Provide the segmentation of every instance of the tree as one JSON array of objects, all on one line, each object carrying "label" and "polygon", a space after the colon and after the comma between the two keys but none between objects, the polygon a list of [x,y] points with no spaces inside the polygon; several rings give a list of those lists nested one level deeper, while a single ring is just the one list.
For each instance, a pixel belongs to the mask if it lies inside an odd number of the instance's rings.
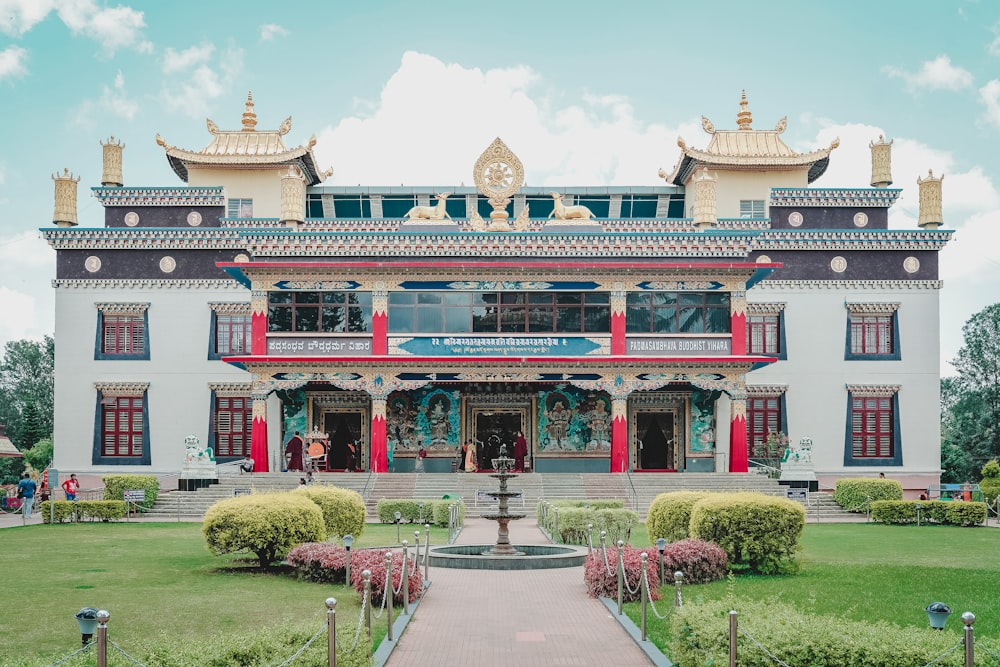
[{"label": "tree", "polygon": [[6,342],[3,359],[0,363],[0,422],[5,424],[10,437],[15,446],[22,450],[28,449],[40,440],[52,434],[54,421],[54,339],[47,335],[42,341],[20,340]]}]

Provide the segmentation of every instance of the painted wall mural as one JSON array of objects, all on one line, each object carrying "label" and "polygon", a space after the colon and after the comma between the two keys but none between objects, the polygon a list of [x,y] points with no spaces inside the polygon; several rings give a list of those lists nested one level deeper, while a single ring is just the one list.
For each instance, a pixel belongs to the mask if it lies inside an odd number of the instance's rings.
[{"label": "painted wall mural", "polygon": [[275,392],[281,401],[282,407],[283,422],[282,426],[283,432],[282,445],[298,430],[303,435],[311,430],[307,417],[307,399],[305,390],[301,388],[286,390],[279,390]]},{"label": "painted wall mural", "polygon": [[708,456],[714,454],[716,437],[715,410],[715,404],[722,392],[692,388],[691,401],[691,432],[690,445],[688,454],[692,456]]},{"label": "painted wall mural", "polygon": [[537,454],[549,456],[608,456],[611,448],[611,400],[605,392],[591,392],[568,386],[552,390],[539,392],[538,437]]},{"label": "painted wall mural", "polygon": [[459,390],[448,390],[430,385],[417,390],[406,392],[394,392],[389,396],[387,404],[387,438],[394,453],[406,456],[410,453],[415,454],[423,445],[431,456],[438,455],[454,456],[459,445],[461,396]]}]

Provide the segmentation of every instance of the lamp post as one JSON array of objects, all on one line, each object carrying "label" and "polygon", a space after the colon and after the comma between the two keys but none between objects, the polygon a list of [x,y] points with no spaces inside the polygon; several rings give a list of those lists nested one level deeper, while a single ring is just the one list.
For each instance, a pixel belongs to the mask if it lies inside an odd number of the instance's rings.
[{"label": "lamp post", "polygon": [[664,583],[664,555],[667,542],[665,538],[660,537],[656,539],[655,544],[659,554],[659,573],[661,585]]},{"label": "lamp post", "polygon": [[351,548],[355,538],[350,534],[343,535],[343,542],[345,547],[346,555],[345,584],[350,585],[351,583],[351,573],[350,560]]},{"label": "lamp post", "polygon": [[399,543],[401,538],[400,537],[400,529],[399,525],[402,515],[400,511],[396,511],[394,514],[397,531],[397,543]]},{"label": "lamp post", "polygon": [[81,642],[82,646],[86,646],[90,642],[97,627],[97,609],[92,607],[86,607],[81,609],[73,616],[78,622],[81,634]]},{"label": "lamp post", "polygon": [[941,602],[933,602],[924,609],[928,616],[930,625],[932,629],[943,630],[947,619],[952,612],[949,606]]}]

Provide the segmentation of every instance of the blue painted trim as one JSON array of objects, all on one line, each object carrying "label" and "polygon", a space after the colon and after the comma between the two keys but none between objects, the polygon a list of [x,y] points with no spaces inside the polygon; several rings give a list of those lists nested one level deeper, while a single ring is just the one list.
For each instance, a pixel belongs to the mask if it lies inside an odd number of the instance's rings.
[{"label": "blue painted trim", "polygon": [[[778,360],[787,360],[787,345],[786,330],[784,309],[779,311],[779,352],[777,356]],[[787,430],[783,432],[787,433]]]},{"label": "blue painted trim", "polygon": [[231,276],[235,280],[244,287],[248,289],[252,289],[252,282],[245,274],[241,268],[231,266],[229,267],[224,267],[222,270]]},{"label": "blue painted trim", "polygon": [[893,352],[889,354],[853,354],[851,343],[851,330],[852,320],[850,312],[848,310],[846,320],[846,329],[844,361],[896,361],[901,360],[901,342],[899,338],[899,332],[898,311],[892,312],[892,322]]},{"label": "blue painted trim", "polygon": [[855,459],[852,454],[852,405],[853,397],[852,392],[848,391],[847,396],[843,463],[845,467],[883,467],[902,466],[901,430],[899,410],[899,401],[898,392],[892,396],[893,421],[893,457],[889,458],[860,457]]},{"label": "blue painted trim", "polygon": [[213,309],[211,309],[209,335],[207,357],[208,360],[221,360],[223,356],[215,351],[217,348],[217,312]]},{"label": "blue painted trim", "polygon": [[143,454],[138,457],[128,457],[106,456],[102,455],[102,434],[103,418],[101,405],[103,396],[102,392],[98,389],[96,399],[95,414],[93,436],[92,465],[106,465],[110,466],[119,465],[151,465],[151,456],[149,438],[150,429],[149,422],[148,390],[143,392]]},{"label": "blue painted trim", "polygon": [[782,433],[787,434],[789,433],[787,411],[786,392],[782,392],[779,398],[780,420],[780,428]]},{"label": "blue painted trim", "polygon": [[763,267],[761,268],[757,268],[747,281],[746,288],[748,290],[771,275],[776,269],[772,267]]},{"label": "blue painted trim", "polygon": [[148,314],[148,308],[143,313],[143,342],[144,352],[136,354],[108,354],[101,352],[103,335],[103,319],[104,315],[103,311],[98,310],[96,335],[94,353],[94,360],[150,360],[150,348]]}]

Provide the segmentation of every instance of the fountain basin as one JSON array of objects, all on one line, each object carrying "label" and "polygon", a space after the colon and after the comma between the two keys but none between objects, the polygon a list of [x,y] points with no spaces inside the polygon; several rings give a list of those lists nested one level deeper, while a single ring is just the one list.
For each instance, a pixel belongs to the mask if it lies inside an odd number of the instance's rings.
[{"label": "fountain basin", "polygon": [[430,547],[430,566],[457,569],[506,570],[522,570],[549,569],[582,566],[589,550],[585,547],[554,545],[512,545],[513,549],[524,555],[499,555],[487,553],[494,545],[486,544],[476,545],[455,545]]}]

